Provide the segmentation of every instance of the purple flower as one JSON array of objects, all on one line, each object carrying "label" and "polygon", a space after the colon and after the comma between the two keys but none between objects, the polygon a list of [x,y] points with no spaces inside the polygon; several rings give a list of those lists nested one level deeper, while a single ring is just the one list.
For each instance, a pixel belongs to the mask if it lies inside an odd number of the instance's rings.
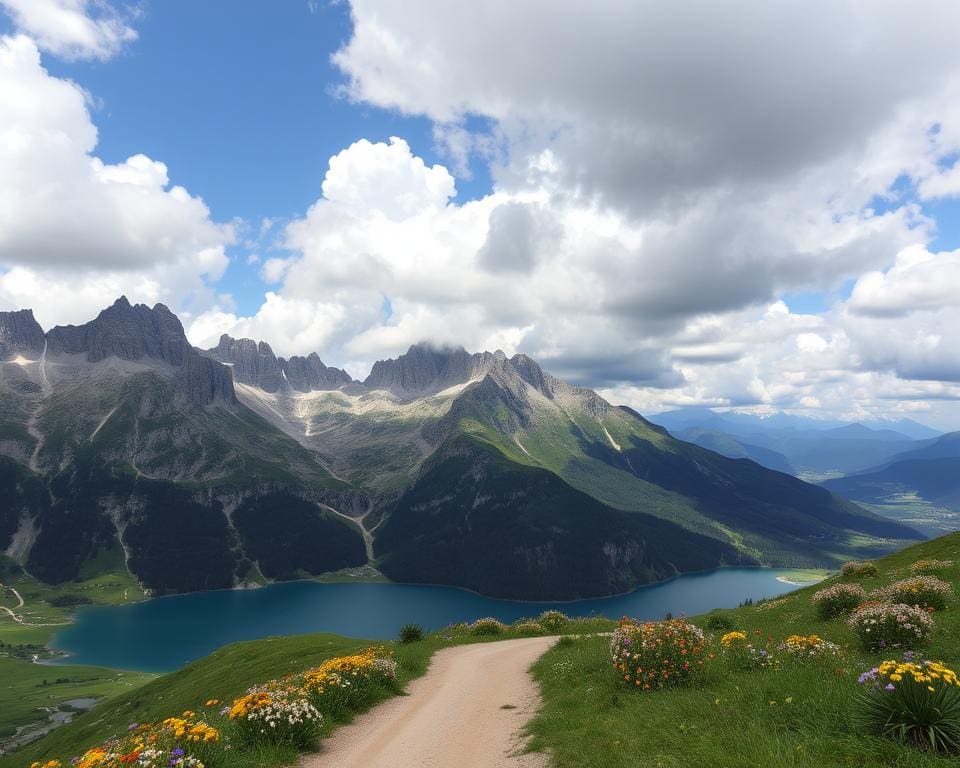
[{"label": "purple flower", "polygon": [[184,756],[185,752],[182,748],[177,747],[171,751],[171,755],[176,757],[180,757]]},{"label": "purple flower", "polygon": [[895,686],[891,683],[889,683],[885,686],[885,690],[890,691],[891,691],[895,690]]},{"label": "purple flower", "polygon": [[139,723],[136,723],[136,722],[131,724],[128,728],[129,732],[135,730],[139,727]]}]

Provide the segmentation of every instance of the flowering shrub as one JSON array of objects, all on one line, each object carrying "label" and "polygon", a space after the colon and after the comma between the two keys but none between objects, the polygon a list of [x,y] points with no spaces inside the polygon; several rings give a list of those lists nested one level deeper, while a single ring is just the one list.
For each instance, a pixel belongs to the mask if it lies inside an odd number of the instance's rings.
[{"label": "flowering shrub", "polygon": [[814,593],[811,599],[820,617],[824,619],[831,619],[854,610],[865,599],[866,594],[860,585],[840,583]]},{"label": "flowering shrub", "polygon": [[868,561],[851,561],[843,564],[841,571],[843,577],[858,579],[870,577],[878,575],[878,568],[875,563]]},{"label": "flowering shrub", "polygon": [[[375,685],[393,686],[397,675],[397,663],[381,651],[370,648],[362,653],[329,659],[318,667],[255,686],[221,710],[219,715],[226,718],[224,729],[230,739],[225,738],[222,731],[192,711],[151,724],[132,724],[125,735],[90,749],[70,762],[74,768],[119,768],[132,765],[141,768],[225,768],[238,763],[239,752],[266,744],[286,744],[301,750],[313,749],[320,735],[324,710],[335,713],[343,709],[368,702]],[[59,760],[33,763],[30,768],[64,768]],[[206,700],[205,708],[216,707],[221,702],[215,698]]]},{"label": "flowering shrub", "polygon": [[919,607],[902,604],[880,604],[864,606],[858,609],[848,618],[847,623],[851,627],[867,650],[876,651],[886,648],[914,648],[926,643],[934,630],[934,622],[927,612]]},{"label": "flowering shrub", "polygon": [[396,682],[398,665],[396,661],[390,658],[379,657],[374,659],[372,668],[373,676],[380,682],[388,685]]},{"label": "flowering shrub", "polygon": [[863,724],[874,733],[938,752],[960,753],[960,682],[956,673],[939,662],[927,660],[918,663],[909,658],[904,661],[887,660],[860,676],[862,719]]},{"label": "flowering shrub", "polygon": [[739,631],[731,631],[722,636],[720,642],[724,659],[731,668],[746,670],[769,670],[779,668],[779,660],[765,647],[759,647],[749,642],[746,633]]},{"label": "flowering shrub", "polygon": [[794,635],[789,636],[777,646],[777,650],[788,655],[793,658],[800,659],[835,657],[841,655],[839,646],[814,634],[808,636]]},{"label": "flowering shrub", "polygon": [[569,622],[569,618],[562,612],[555,610],[546,610],[538,617],[537,621],[543,628],[549,632],[558,632]]},{"label": "flowering shrub", "polygon": [[330,659],[318,666],[304,672],[298,682],[300,687],[320,710],[331,713],[359,704],[367,699],[374,679],[377,654],[374,649],[367,649],[364,653]]},{"label": "flowering shrub", "polygon": [[613,632],[610,647],[614,667],[627,683],[645,690],[660,688],[671,685],[684,685],[693,681],[701,674],[706,654],[706,645],[703,633],[699,628],[682,620],[675,619],[667,621],[638,624],[623,623]]},{"label": "flowering shrub", "polygon": [[737,646],[741,644],[746,644],[747,640],[747,637],[745,633],[740,631],[731,631],[722,636],[720,643],[722,647],[726,649]]},{"label": "flowering shrub", "polygon": [[913,605],[934,610],[941,610],[945,608],[952,589],[951,585],[947,582],[930,575],[921,575],[895,582],[872,593],[871,596],[883,599],[889,602]]},{"label": "flowering shrub", "polygon": [[168,718],[157,724],[132,724],[126,735],[90,749],[70,762],[77,768],[119,768],[123,766],[133,764],[142,768],[202,768],[224,764],[220,730],[197,718],[195,712],[187,711],[180,716]]},{"label": "flowering shrub", "polygon": [[928,571],[939,570],[951,567],[955,562],[950,560],[926,559],[922,559],[913,563],[910,567],[910,571],[916,574]]},{"label": "flowering shrub", "polygon": [[540,623],[529,620],[523,620],[513,624],[513,629],[518,632],[533,634],[541,634],[544,632],[544,628]]},{"label": "flowering shrub", "polygon": [[322,716],[320,712],[309,700],[304,693],[295,689],[276,689],[272,691],[254,690],[235,700],[228,713],[229,719],[233,721],[237,740],[241,745],[248,746],[264,743],[290,745],[302,750],[313,748],[319,739]]},{"label": "flowering shrub", "polygon": [[487,618],[477,619],[472,624],[468,625],[470,632],[475,635],[490,635],[499,634],[506,630],[506,625],[494,618]]}]

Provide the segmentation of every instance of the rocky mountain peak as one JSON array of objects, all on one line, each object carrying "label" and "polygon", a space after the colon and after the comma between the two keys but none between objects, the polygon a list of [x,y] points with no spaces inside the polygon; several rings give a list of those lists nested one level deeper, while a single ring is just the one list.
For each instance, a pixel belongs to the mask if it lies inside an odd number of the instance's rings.
[{"label": "rocky mountain peak", "polygon": [[25,309],[17,311],[0,312],[0,360],[5,360],[18,355],[39,356],[42,352],[45,340],[45,335],[41,327],[34,317],[32,309]]},{"label": "rocky mountain peak", "polygon": [[183,327],[176,315],[164,305],[158,303],[152,308],[142,304],[131,305],[126,297],[122,296],[93,320],[81,326],[57,326],[47,334],[48,355],[85,355],[88,362],[97,363],[111,357],[133,361],[157,360],[179,369],[181,376],[193,399],[204,404],[217,400],[235,401],[235,396],[229,370],[199,355],[187,340]]},{"label": "rocky mountain peak", "polygon": [[519,376],[528,384],[539,391],[547,397],[552,399],[554,395],[553,378],[544,372],[540,365],[533,359],[523,353],[519,353],[510,358],[510,364]]},{"label": "rocky mountain peak", "polygon": [[353,381],[349,374],[339,369],[325,366],[317,354],[312,353],[306,357],[294,356],[287,360],[277,357],[268,343],[245,338],[235,339],[224,333],[216,347],[206,350],[203,354],[231,367],[235,381],[273,393],[290,390],[305,392],[336,389]]},{"label": "rocky mountain peak", "polygon": [[395,359],[377,361],[363,384],[368,388],[388,390],[401,397],[410,397],[430,393],[474,379],[490,370],[497,362],[496,356],[488,352],[470,354],[462,347],[438,347],[424,341],[410,347],[407,352]]}]

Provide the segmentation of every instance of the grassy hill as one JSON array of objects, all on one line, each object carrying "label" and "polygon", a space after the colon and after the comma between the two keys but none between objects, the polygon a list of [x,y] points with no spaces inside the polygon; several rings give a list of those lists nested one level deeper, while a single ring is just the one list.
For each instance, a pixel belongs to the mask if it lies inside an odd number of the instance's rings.
[{"label": "grassy hill", "polygon": [[[690,620],[706,629],[713,648],[725,629],[708,629],[720,624],[741,629],[758,643],[779,641],[791,634],[816,634],[841,646],[841,656],[814,663],[785,664],[778,670],[731,671],[719,662],[709,664],[702,686],[642,692],[624,686],[610,664],[609,637],[592,634],[613,628],[609,621],[567,622],[559,631],[573,634],[551,649],[533,668],[544,695],[544,707],[529,727],[535,749],[549,749],[555,768],[615,768],[633,766],[744,768],[826,768],[846,766],[877,768],[938,768],[956,765],[955,758],[940,757],[865,734],[854,718],[858,675],[885,656],[863,652],[843,620],[821,621],[809,601],[814,591],[846,579],[838,574],[826,582],[763,603],[698,616]],[[196,705],[209,697],[228,699],[250,686],[365,646],[364,642],[327,635],[311,635],[238,643],[105,702],[15,756],[0,759],[0,768],[22,767],[34,759],[69,756],[124,730],[131,721],[149,720]],[[937,570],[938,577],[960,586],[960,536],[959,532],[906,549],[877,561],[879,574],[859,582],[868,590],[908,575],[910,566],[920,559],[951,560],[953,565]],[[473,636],[461,626],[437,632],[423,642],[395,647],[402,682],[422,673],[434,650],[452,644],[497,638]],[[935,614],[937,628],[923,656],[960,666],[960,611],[956,594],[947,610]],[[240,761],[235,765],[275,765],[294,756],[286,753],[261,754],[259,763]]]},{"label": "grassy hill", "polygon": [[[165,675],[135,689],[112,698],[36,743],[0,760],[0,768],[23,768],[33,761],[74,756],[86,749],[124,732],[132,722],[153,722],[188,709],[197,709],[207,700],[214,698],[228,701],[240,695],[250,686],[316,665],[329,658],[358,652],[371,643],[327,634],[313,634],[232,644],[173,673]],[[401,665],[405,679],[423,672],[434,646],[424,644],[402,648]],[[296,756],[282,751],[278,754],[259,756],[271,764],[277,764]],[[259,765],[259,760],[236,765]]]},{"label": "grassy hill", "polygon": [[[725,672],[720,665],[709,667],[703,687],[668,689],[651,693],[627,689],[612,672],[608,638],[587,638],[553,647],[533,669],[544,693],[544,707],[530,727],[534,748],[551,750],[556,768],[616,768],[639,765],[675,768],[694,766],[705,768],[829,768],[843,766],[926,768],[956,766],[956,757],[940,757],[865,734],[855,723],[857,675],[887,656],[863,653],[843,620],[821,621],[809,601],[813,592],[844,579],[835,575],[831,580],[761,604],[695,617],[694,623],[708,628],[711,617],[722,616],[726,623],[763,642],[768,637],[778,641],[791,634],[816,634],[841,646],[843,655],[829,662],[787,666],[775,671]],[[908,566],[920,559],[953,560],[953,566],[936,572],[938,577],[960,587],[960,532],[911,547],[878,560],[879,576],[859,582],[868,590],[909,575]],[[955,669],[960,665],[960,610],[956,594],[950,608],[935,615],[937,627],[931,644],[922,650],[922,657],[942,660]],[[715,639],[723,630],[711,631]]]}]

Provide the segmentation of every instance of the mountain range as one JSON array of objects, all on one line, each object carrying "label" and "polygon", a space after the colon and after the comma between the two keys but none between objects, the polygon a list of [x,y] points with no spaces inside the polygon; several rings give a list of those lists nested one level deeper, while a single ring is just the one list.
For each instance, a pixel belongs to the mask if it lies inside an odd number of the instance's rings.
[{"label": "mountain range", "polygon": [[655,415],[651,418],[676,436],[735,458],[748,457],[769,468],[804,476],[817,476],[855,473],[879,465],[904,452],[924,447],[940,437],[941,433],[911,419],[877,420],[850,423],[778,413],[764,415],[731,411],[719,412],[705,408],[686,408]]},{"label": "mountain range", "polygon": [[590,389],[573,386],[550,375],[528,356],[417,344],[402,356],[377,362],[363,382],[323,363],[318,355],[277,357],[266,342],[226,337],[206,351],[191,346],[177,317],[164,306],[132,305],[123,297],[86,324],[42,330],[29,310],[0,313],[0,495],[0,549],[43,581],[56,582],[124,566],[155,593],[217,588],[373,565],[393,580],[450,584],[497,596],[527,599],[566,599],[617,593],[686,571],[738,564],[825,565],[886,549],[919,534],[799,479],[677,439],[630,409],[612,405]]},{"label": "mountain range", "polygon": [[825,481],[822,485],[835,493],[840,493],[866,503],[888,505],[892,502],[910,504],[918,499],[934,509],[923,510],[922,514],[928,518],[934,512],[937,524],[930,533],[960,528],[960,432],[952,432],[907,451],[894,456],[882,465],[848,476]]}]

